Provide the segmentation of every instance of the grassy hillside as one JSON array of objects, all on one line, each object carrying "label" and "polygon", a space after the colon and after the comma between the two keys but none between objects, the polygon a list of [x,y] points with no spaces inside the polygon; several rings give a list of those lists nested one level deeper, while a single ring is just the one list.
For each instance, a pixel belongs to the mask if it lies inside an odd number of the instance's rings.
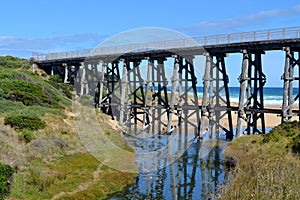
[{"label": "grassy hillside", "polygon": [[[81,142],[74,125],[74,116],[72,112],[72,92],[71,87],[62,83],[60,78],[56,76],[47,76],[44,72],[40,71],[33,73],[28,69],[28,65],[26,60],[5,56],[7,57],[0,57],[0,163],[0,167],[7,166],[13,170],[13,175],[9,174],[2,174],[0,169],[0,199],[7,195],[12,199],[82,199],[87,196],[90,199],[103,199],[113,193],[121,190],[129,184],[133,183],[134,175],[121,172],[114,170],[102,165],[99,161],[89,154]],[[104,131],[109,132],[119,146],[125,149],[128,149],[127,145],[121,140],[118,130],[105,123],[111,120],[105,114],[98,113],[98,118],[103,125]]]},{"label": "grassy hillside", "polygon": [[236,139],[227,146],[224,152],[226,161],[228,166],[236,166],[232,173],[231,183],[228,188],[224,188],[221,199],[300,199],[300,194],[299,190],[300,186],[300,176],[299,172],[300,166],[300,159],[299,155],[300,151],[300,122],[294,122],[286,123],[273,129],[268,135],[254,135],[241,137]]}]

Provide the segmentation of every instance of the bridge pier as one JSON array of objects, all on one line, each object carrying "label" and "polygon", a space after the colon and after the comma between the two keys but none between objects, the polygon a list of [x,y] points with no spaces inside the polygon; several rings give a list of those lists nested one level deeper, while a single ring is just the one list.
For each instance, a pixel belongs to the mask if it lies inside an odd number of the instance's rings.
[{"label": "bridge pier", "polygon": [[64,63],[63,65],[64,69],[64,83],[69,83],[68,79],[69,77],[69,73],[68,75],[69,70],[67,64],[68,63]]},{"label": "bridge pier", "polygon": [[[216,135],[216,139],[220,138],[219,137],[219,133],[220,129],[226,132],[226,139],[231,140],[233,137],[233,130],[231,110],[228,85],[229,79],[226,71],[225,60],[226,54],[206,54],[206,65],[204,77],[204,86],[203,91],[201,125],[201,137],[203,137],[204,130],[206,126],[205,119],[207,118],[209,121],[208,129],[209,133],[209,137],[211,138],[214,131]],[[226,120],[228,123],[223,124]],[[224,94],[224,97],[220,96]]]},{"label": "bridge pier", "polygon": [[[244,134],[248,134],[255,133],[265,134],[265,122],[264,113],[259,111],[264,109],[263,88],[266,82],[266,77],[262,70],[262,63],[261,56],[265,52],[250,52],[247,50],[243,50],[243,60],[242,73],[239,78],[240,84],[240,88],[239,107],[238,114],[237,129],[236,136],[238,137]],[[246,129],[242,133],[243,120],[247,123]],[[261,131],[258,127],[258,119],[261,123]],[[246,96],[247,93],[247,99]]]},{"label": "bridge pier", "polygon": [[[149,94],[150,88],[150,84],[154,82],[152,81],[151,80],[151,71],[153,71],[153,60],[149,58],[146,58],[147,62],[148,60],[147,73],[147,79],[145,83],[146,88],[144,101],[143,104],[143,109],[142,107],[143,113],[143,124],[142,128],[144,131],[146,127],[150,125],[150,121],[149,116],[150,115],[148,105]],[[154,78],[152,75],[152,80],[154,80]],[[154,89],[153,87],[152,89]],[[152,97],[152,93],[151,96]],[[152,98],[151,99],[152,102]]]},{"label": "bridge pier", "polygon": [[[282,76],[284,83],[283,88],[284,86],[283,94],[282,115],[282,122],[291,121],[293,116],[293,110],[294,102],[298,100],[299,102],[299,109],[298,113],[299,119],[300,121],[300,101],[299,97],[300,93],[299,91],[300,85],[299,76],[300,78],[300,50],[293,50],[289,47],[286,47],[285,50],[286,55],[285,56],[285,60],[284,73]],[[293,95],[294,90],[293,86],[295,80],[298,80],[298,93],[294,99]],[[298,67],[298,71],[299,75],[298,77],[294,77],[295,66],[296,67]],[[296,54],[298,54],[298,58],[297,59]]]},{"label": "bridge pier", "polygon": [[[112,114],[112,105],[114,102],[112,100],[112,96],[115,89],[121,77],[120,75],[119,66],[119,61],[115,61],[113,62],[108,64],[106,68],[106,77],[107,95],[106,93],[107,98],[107,102],[105,103],[104,104],[104,111],[108,114]],[[115,105],[113,105],[113,106],[117,106]],[[115,117],[113,116],[112,116],[113,118]]]},{"label": "bridge pier", "polygon": [[[127,73],[127,65],[124,61],[123,59],[124,66],[123,64],[123,75],[121,81],[121,93],[120,102],[121,100],[120,105],[120,112],[119,121],[122,125],[124,122],[124,118],[127,116],[124,116],[126,112],[126,92],[128,88]],[[126,119],[125,120],[126,122]]]},{"label": "bridge pier", "polygon": [[99,81],[98,86],[99,95],[98,102],[98,108],[99,112],[101,110],[101,106],[104,100],[103,99],[104,85],[105,81],[104,77],[105,79],[104,75],[106,70],[107,65],[108,64],[102,61],[101,63],[100,61],[101,67],[101,72]]},{"label": "bridge pier", "polygon": [[244,115],[245,113],[244,106],[245,96],[246,86],[248,78],[248,74],[247,73],[249,65],[249,55],[247,50],[243,50],[243,59],[242,68],[242,72],[238,80],[239,80],[240,84],[240,92],[239,99],[238,114],[236,132],[236,137],[238,137],[242,136],[242,124],[244,119],[246,119]]},{"label": "bridge pier", "polygon": [[89,90],[88,75],[87,68],[89,67],[83,62],[81,63],[82,69],[82,71],[80,85],[81,89],[80,90],[80,95],[87,95],[89,94]]},{"label": "bridge pier", "polygon": [[190,56],[186,58],[180,57],[179,68],[179,86],[178,91],[179,99],[177,105],[178,127],[179,125],[181,129],[181,123],[184,122],[185,129],[183,130],[188,131],[188,127],[192,127],[195,135],[195,137],[199,137],[200,133],[200,118],[199,105],[197,91],[197,77],[195,76],[195,72],[193,62],[194,57]]},{"label": "bridge pier", "polygon": [[[168,84],[166,76],[165,69],[164,61],[166,61],[167,60],[163,57],[157,59],[157,65],[154,64],[153,67],[152,71],[153,89],[155,89],[155,86],[157,86],[157,91],[153,90],[152,91],[152,119],[153,125],[152,130],[155,131],[154,128],[154,124],[153,124],[155,121],[159,123],[157,125],[157,129],[159,132],[162,130],[162,126],[167,127],[167,125],[163,120],[163,116],[166,115],[168,119],[170,112],[168,108],[169,106],[169,102],[167,90],[167,86]],[[155,76],[156,73],[156,78]]]},{"label": "bridge pier", "polygon": [[176,54],[174,57],[174,66],[172,80],[171,94],[169,108],[168,123],[167,128],[167,132],[169,135],[172,131],[174,127],[172,127],[172,119],[174,110],[175,102],[175,96],[177,84],[178,78],[179,62],[179,58]]}]

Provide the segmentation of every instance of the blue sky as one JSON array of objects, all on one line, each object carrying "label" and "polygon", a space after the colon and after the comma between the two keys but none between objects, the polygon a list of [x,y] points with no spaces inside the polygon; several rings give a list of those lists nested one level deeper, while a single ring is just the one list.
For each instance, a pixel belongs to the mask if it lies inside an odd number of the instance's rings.
[{"label": "blue sky", "polygon": [[[149,27],[158,27],[172,29],[183,33],[191,37],[227,33],[269,29],[287,27],[300,26],[300,2],[296,0],[280,1],[282,0],[225,0],[213,1],[191,0],[180,1],[168,0],[153,0],[149,1],[137,0],[112,0],[108,1],[100,0],[87,0],[83,1],[75,0],[33,0],[29,1],[17,0],[1,1],[0,24],[0,55],[11,55],[25,57],[30,57],[33,52],[39,52],[43,53],[69,50],[93,48],[100,42],[109,37],[120,32],[136,28]],[[266,58],[272,66],[265,70],[274,73],[273,65],[281,65],[282,54],[277,54],[276,59]],[[268,82],[269,86],[282,86],[281,81],[274,78]],[[275,77],[281,76],[281,66]],[[233,65],[240,65],[239,62],[232,60]],[[232,70],[233,73],[238,70]],[[238,84],[234,82],[233,85]]]}]

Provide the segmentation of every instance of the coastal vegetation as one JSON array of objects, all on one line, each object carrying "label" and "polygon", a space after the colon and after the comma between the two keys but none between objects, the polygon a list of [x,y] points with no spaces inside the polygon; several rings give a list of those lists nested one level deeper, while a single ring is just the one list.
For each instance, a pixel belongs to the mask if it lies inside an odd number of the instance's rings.
[{"label": "coastal vegetation", "polygon": [[[103,199],[133,183],[134,175],[112,169],[104,165],[95,158],[91,156],[82,143],[77,133],[74,123],[74,114],[72,108],[72,101],[73,95],[72,86],[63,83],[62,79],[58,75],[50,76],[38,68],[32,73],[28,60],[8,56],[0,57],[0,181],[0,199],[9,196],[10,199]],[[102,128],[113,140],[120,147],[132,151],[121,138],[118,130],[111,121],[110,117],[100,113],[96,113]]]},{"label": "coastal vegetation", "polygon": [[231,180],[229,185],[224,187],[220,199],[300,199],[300,194],[299,190],[300,186],[300,176],[299,172],[300,166],[300,159],[299,155],[300,151],[300,122],[296,121],[293,122],[285,123],[274,128],[269,134],[263,135],[256,135],[244,136],[236,139],[229,143],[224,152],[225,158],[225,163],[228,168],[233,167],[231,171]]}]

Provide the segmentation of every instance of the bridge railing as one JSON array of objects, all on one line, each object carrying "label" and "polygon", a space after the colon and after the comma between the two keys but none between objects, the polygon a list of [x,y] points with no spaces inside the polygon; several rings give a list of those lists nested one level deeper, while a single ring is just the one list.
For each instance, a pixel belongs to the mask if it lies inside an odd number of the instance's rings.
[{"label": "bridge railing", "polygon": [[199,44],[204,46],[211,45],[229,44],[238,43],[248,42],[263,41],[278,40],[289,39],[300,38],[300,27],[295,27],[291,28],[276,29],[260,31],[248,32],[229,34],[225,34],[200,38],[196,38],[199,42]]},{"label": "bridge railing", "polygon": [[122,54],[132,52],[142,52],[152,50],[159,50],[180,49],[203,46],[216,45],[229,44],[249,42],[262,41],[280,40],[289,39],[296,39],[300,38],[300,27],[291,27],[293,28],[288,28],[267,30],[250,32],[246,32],[229,34],[215,35],[217,36],[200,37],[177,40],[162,41],[150,43],[145,43],[126,45],[106,47],[102,47],[93,49],[80,50],[54,53],[42,54],[33,54],[33,59],[37,61],[57,60],[62,59],[81,58],[85,58],[90,56],[107,55]]}]

